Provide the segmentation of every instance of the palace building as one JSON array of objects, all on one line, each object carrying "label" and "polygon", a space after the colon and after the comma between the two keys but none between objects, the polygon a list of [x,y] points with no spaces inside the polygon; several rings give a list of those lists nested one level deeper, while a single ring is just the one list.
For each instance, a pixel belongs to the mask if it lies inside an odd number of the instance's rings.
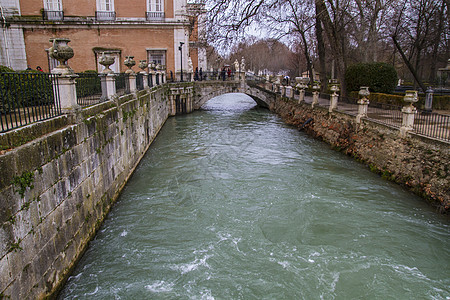
[{"label": "palace building", "polygon": [[115,62],[110,68],[117,72],[123,72],[126,68],[123,63],[126,56],[133,56],[137,63],[141,60],[153,61],[166,66],[167,72],[179,73],[181,65],[187,70],[189,53],[193,55],[192,59],[194,67],[206,65],[205,51],[199,48],[199,43],[195,41],[198,22],[194,22],[198,16],[188,15],[193,11],[199,11],[194,4],[188,4],[186,0],[137,0],[133,1],[119,0],[1,0],[0,15],[2,30],[0,37],[0,64],[20,71],[30,67],[34,70],[38,65],[45,71],[49,71],[57,64],[48,54],[48,50],[51,46],[50,37],[70,38],[69,46],[73,48],[75,55],[68,63],[77,72],[88,70],[101,71],[103,67],[97,62],[104,51],[117,58]]}]

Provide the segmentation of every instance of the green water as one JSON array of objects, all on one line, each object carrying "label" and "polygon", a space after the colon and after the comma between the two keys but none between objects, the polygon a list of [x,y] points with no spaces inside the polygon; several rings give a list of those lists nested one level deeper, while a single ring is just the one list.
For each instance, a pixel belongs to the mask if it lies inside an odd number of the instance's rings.
[{"label": "green water", "polygon": [[137,169],[60,295],[60,299],[366,299],[450,299],[450,236],[448,219],[438,215],[419,198],[391,183],[383,180],[358,163],[283,123],[279,117],[266,110],[257,108],[251,99],[243,95],[231,94],[209,101],[202,111],[169,119]]}]

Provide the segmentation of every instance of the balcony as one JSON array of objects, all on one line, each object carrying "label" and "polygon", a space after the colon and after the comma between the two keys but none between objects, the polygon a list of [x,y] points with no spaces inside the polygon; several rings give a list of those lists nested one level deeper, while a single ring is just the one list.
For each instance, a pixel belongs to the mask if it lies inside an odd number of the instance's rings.
[{"label": "balcony", "polygon": [[64,15],[63,11],[54,11],[44,10],[43,15],[44,20],[57,21],[63,20],[64,19]]},{"label": "balcony", "polygon": [[116,18],[116,13],[113,11],[96,11],[95,16],[96,20],[99,21],[114,21]]},{"label": "balcony", "polygon": [[164,21],[165,17],[165,13],[163,12],[146,12],[146,17],[147,21]]}]

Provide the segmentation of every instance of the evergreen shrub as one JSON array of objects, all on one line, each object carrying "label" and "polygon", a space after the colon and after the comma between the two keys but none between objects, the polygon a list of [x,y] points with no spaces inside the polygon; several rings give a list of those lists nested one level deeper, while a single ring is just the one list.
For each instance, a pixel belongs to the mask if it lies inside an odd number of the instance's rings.
[{"label": "evergreen shrub", "polygon": [[371,92],[380,93],[389,93],[393,91],[397,83],[398,77],[395,69],[393,66],[386,63],[377,62],[375,63],[359,63],[348,67],[346,71],[345,76],[348,91],[359,91],[361,86],[368,86]]}]

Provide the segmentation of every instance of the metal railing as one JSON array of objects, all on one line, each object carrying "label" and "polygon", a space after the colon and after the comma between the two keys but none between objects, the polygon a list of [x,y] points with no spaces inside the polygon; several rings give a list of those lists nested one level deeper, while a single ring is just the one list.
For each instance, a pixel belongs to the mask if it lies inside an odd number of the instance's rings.
[{"label": "metal railing", "polygon": [[64,15],[63,11],[56,11],[44,10],[43,13],[43,18],[44,20],[48,20],[55,21],[62,20],[64,19]]},{"label": "metal railing", "polygon": [[130,89],[129,82],[128,74],[124,73],[117,73],[115,78],[116,92],[117,95],[121,95],[130,93]]},{"label": "metal railing", "polygon": [[35,122],[48,119],[62,114],[58,90],[57,76],[53,74],[41,73],[43,72],[36,73],[0,73],[0,126],[1,132],[3,132]]},{"label": "metal railing", "polygon": [[398,128],[402,127],[402,113],[401,111],[402,107],[397,105],[393,105],[382,103],[370,102],[368,106],[367,113],[367,118]]},{"label": "metal railing", "polygon": [[95,104],[101,102],[101,97],[102,93],[101,88],[101,80],[97,73],[77,73],[78,77],[76,78],[76,82],[77,104],[83,107]]},{"label": "metal railing", "polygon": [[164,21],[165,17],[165,13],[163,12],[146,12],[146,17],[147,21]]},{"label": "metal railing", "polygon": [[446,141],[450,141],[450,115],[445,115],[423,111],[418,109],[414,119],[413,129],[416,133],[427,136]]},{"label": "metal railing", "polygon": [[144,84],[143,80],[144,80],[143,74],[139,73],[137,73],[136,76],[136,87],[138,91],[139,89],[139,91],[144,89]]},{"label": "metal railing", "polygon": [[97,21],[114,21],[116,18],[116,13],[113,11],[96,11],[95,13],[95,17]]}]

